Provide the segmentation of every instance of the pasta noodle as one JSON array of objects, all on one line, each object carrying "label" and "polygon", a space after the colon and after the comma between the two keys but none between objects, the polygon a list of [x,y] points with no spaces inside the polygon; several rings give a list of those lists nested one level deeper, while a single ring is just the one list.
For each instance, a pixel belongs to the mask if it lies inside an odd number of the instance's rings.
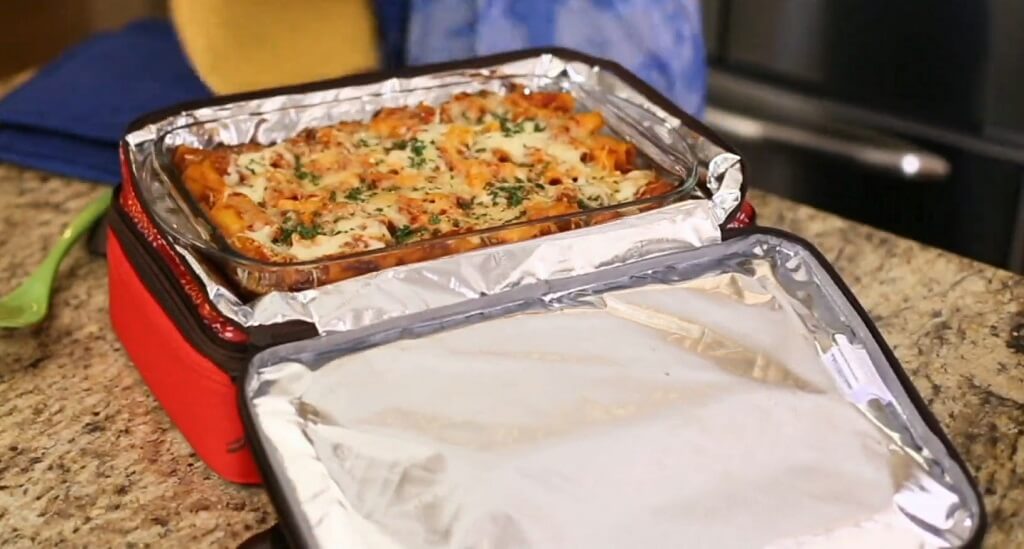
[{"label": "pasta noodle", "polygon": [[[668,193],[676,187],[649,170],[635,169],[636,149],[632,144],[601,133],[605,121],[599,112],[578,112],[572,95],[558,92],[529,92],[519,87],[504,95],[488,92],[460,94],[436,108],[429,105],[382,109],[368,122],[345,122],[306,131],[272,146],[252,144],[201,149],[179,146],[173,156],[185,185],[229,243],[244,255],[273,263],[288,263],[336,257],[415,242],[423,244],[402,258],[355,270],[364,271],[474,248],[472,242],[440,247],[422,241],[525,221],[545,219]],[[511,242],[566,228],[555,222],[543,225],[526,225],[497,232],[485,243]]]}]

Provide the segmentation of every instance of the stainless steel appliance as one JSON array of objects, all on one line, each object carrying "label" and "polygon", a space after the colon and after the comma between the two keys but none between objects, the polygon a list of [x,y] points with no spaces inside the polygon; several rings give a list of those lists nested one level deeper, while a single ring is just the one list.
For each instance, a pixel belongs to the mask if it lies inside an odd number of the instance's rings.
[{"label": "stainless steel appliance", "polygon": [[1017,0],[901,0],[705,0],[703,4],[711,71],[707,122],[739,146],[756,177],[752,185],[995,265],[1024,273],[1024,64],[1024,3]]}]

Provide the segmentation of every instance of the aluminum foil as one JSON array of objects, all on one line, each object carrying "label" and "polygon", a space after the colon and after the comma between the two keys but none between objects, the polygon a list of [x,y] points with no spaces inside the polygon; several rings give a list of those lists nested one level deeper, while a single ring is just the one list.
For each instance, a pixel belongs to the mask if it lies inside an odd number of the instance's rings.
[{"label": "aluminum foil", "polygon": [[[976,536],[981,516],[980,499],[948,450],[922,420],[868,327],[810,251],[776,235],[756,234],[553,280],[530,280],[505,291],[271,349],[255,357],[243,384],[243,406],[289,533],[306,545],[326,547],[753,547],[945,547],[962,545]],[[452,286],[475,287],[478,272],[451,258],[413,267]],[[410,309],[406,294],[373,304],[381,309]],[[392,282],[378,278],[364,281],[367,295]],[[439,284],[418,291],[445,293]]]},{"label": "aluminum foil", "polygon": [[[203,280],[219,308],[247,326],[266,325],[292,320],[303,320],[313,323],[320,333],[350,330],[390,318],[488,295],[538,281],[560,279],[720,241],[713,202],[696,200],[625,218],[611,223],[503,246],[487,248],[431,262],[396,267],[307,291],[271,293],[247,305],[208,275],[203,266],[183,248],[178,248]],[[452,271],[462,273],[456,281],[449,276]]]},{"label": "aluminum foil", "polygon": [[[567,53],[532,53],[484,67],[458,68],[405,78],[391,78],[359,85],[275,95],[188,110],[136,129],[126,136],[130,162],[141,197],[157,224],[174,240],[178,250],[203,281],[214,304],[226,316],[247,327],[297,319],[315,323],[322,332],[352,327],[353,323],[334,314],[339,307],[354,308],[349,303],[353,286],[345,281],[308,291],[270,294],[249,303],[242,299],[207,266],[200,250],[212,248],[210,234],[183,212],[178,200],[161,176],[157,150],[160,137],[174,135],[174,144],[209,145],[216,143],[275,142],[308,127],[325,125],[374,112],[384,106],[432,100],[474,77],[512,74],[528,83],[530,78],[564,78],[574,83],[579,94],[595,93],[607,103],[605,111],[648,155],[669,171],[692,160],[698,163],[703,195],[697,201],[708,206],[675,209],[671,215],[697,211],[700,222],[712,225],[700,231],[702,240],[692,241],[693,231],[672,239],[685,242],[687,246],[717,241],[717,228],[740,203],[743,178],[739,157],[716,144],[702,129],[658,106],[654,100],[613,69],[570,58]],[[613,264],[615,255],[629,250],[635,259],[638,249],[635,243],[624,243],[624,250],[611,243],[606,252],[595,252],[595,265]],[[497,291],[506,286],[496,277],[461,293],[467,295]],[[516,265],[512,268],[555,272],[565,267],[556,265]],[[339,102],[361,99],[358,113],[350,107],[339,108]],[[359,317],[359,309],[345,313]],[[524,251],[519,257],[533,256]]]}]

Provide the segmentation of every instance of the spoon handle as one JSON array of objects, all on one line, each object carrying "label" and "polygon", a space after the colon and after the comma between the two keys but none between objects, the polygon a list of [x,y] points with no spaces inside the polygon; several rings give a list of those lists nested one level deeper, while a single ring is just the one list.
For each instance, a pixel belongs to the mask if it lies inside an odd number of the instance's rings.
[{"label": "spoon handle", "polygon": [[102,216],[111,203],[113,194],[112,189],[106,189],[86,206],[69,224],[61,234],[55,245],[40,266],[40,270],[47,269],[54,271],[75,242],[90,229],[94,222]]}]

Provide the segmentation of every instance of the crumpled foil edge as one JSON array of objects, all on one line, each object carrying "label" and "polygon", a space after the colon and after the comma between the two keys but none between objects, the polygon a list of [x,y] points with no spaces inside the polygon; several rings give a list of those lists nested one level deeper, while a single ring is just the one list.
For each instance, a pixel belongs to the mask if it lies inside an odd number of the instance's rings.
[{"label": "crumpled foil edge", "polygon": [[[406,78],[390,78],[372,83],[321,90],[277,95],[188,110],[149,124],[128,134],[129,157],[140,192],[159,226],[175,238],[175,247],[202,281],[213,304],[221,313],[245,327],[264,326],[288,320],[300,320],[313,323],[321,333],[349,329],[379,318],[380,313],[359,310],[365,300],[352,299],[365,284],[365,276],[299,292],[275,292],[246,303],[216,275],[190,246],[206,238],[174,212],[180,208],[162,182],[155,158],[155,141],[167,131],[206,121],[218,121],[254,113],[269,113],[293,107],[322,105],[376,94],[406,92],[459,82],[472,74],[483,75],[504,74],[548,77],[565,76],[645,109],[681,134],[701,165],[701,176],[711,195],[664,208],[668,214],[640,214],[635,220],[620,220],[604,226],[539,238],[540,245],[528,244],[499,247],[494,251],[461,256],[488,270],[470,275],[471,264],[467,263],[463,281],[451,282],[462,296],[486,294],[515,283],[489,271],[500,257],[507,276],[549,273],[571,273],[571,266],[558,264],[559,254],[544,255],[540,250],[572,246],[565,239],[603,239],[586,235],[608,232],[609,241],[596,244],[589,268],[602,268],[624,261],[630,261],[677,246],[683,249],[719,241],[719,228],[742,201],[743,174],[740,159],[679,118],[671,115],[613,72],[580,61],[564,59],[555,54],[545,53],[475,69],[457,69]],[[305,116],[287,125],[302,123],[307,127],[323,123]],[[638,224],[651,220],[650,235]],[[543,257],[551,258],[552,265],[540,265]],[[628,235],[634,242],[614,241]],[[225,131],[232,131],[229,122],[223,122]],[[512,267],[517,260],[527,263]],[[537,246],[537,253],[525,251]],[[693,214],[692,221],[681,218]],[[662,129],[648,128],[653,134]],[[690,206],[690,202],[707,206]],[[625,223],[629,230],[619,229]]]},{"label": "crumpled foil edge", "polygon": [[[858,313],[816,258],[801,244],[770,234],[755,233],[712,245],[672,251],[634,263],[563,278],[543,278],[470,302],[425,299],[438,306],[451,305],[444,311],[420,309],[420,313],[314,339],[283,345],[256,356],[244,382],[244,406],[248,406],[258,425],[275,425],[273,434],[261,427],[255,433],[277,452],[291,453],[272,458],[274,472],[293,471],[300,476],[278,478],[282,483],[304,483],[321,475],[323,456],[308,448],[301,431],[304,421],[295,405],[302,404],[303,414],[320,417],[316,403],[303,399],[306,389],[318,385],[316,373],[347,353],[390,340],[398,332],[418,335],[471,322],[467,319],[506,315],[510,304],[534,303],[528,310],[556,309],[575,302],[574,291],[590,297],[604,283],[615,291],[642,286],[699,280],[706,276],[736,275],[725,289],[740,295],[753,311],[782,299],[801,336],[810,341],[815,368],[793,371],[820,386],[823,374],[840,398],[863,414],[887,438],[893,462],[885,473],[893,475],[894,484],[890,511],[901,517],[902,526],[918,533],[917,546],[949,547],[964,544],[977,532],[982,514],[980,501],[967,476],[921,416],[894,372],[894,368]],[[313,517],[333,516],[331,523],[347,524],[348,508],[333,500],[320,479],[302,493],[316,494],[316,499],[289,501]],[[754,333],[773,333],[767,326],[760,330],[744,315],[730,318],[700,321],[712,335],[724,324],[752,337],[742,345],[771,355],[776,342]],[[407,267],[407,271],[422,270],[425,279],[460,280],[459,261],[440,261]],[[387,307],[408,311],[419,308],[425,297],[415,292],[393,296]],[[377,295],[377,282],[386,287],[391,280],[367,278],[365,292]],[[586,247],[564,249],[567,254],[587,253]],[[446,293],[441,284],[422,291]],[[296,443],[274,444],[279,436]],[[316,539],[317,534],[312,527],[305,533]],[[412,299],[416,304],[411,308],[401,300]],[[709,437],[730,436],[726,433],[708,433]],[[828,536],[817,540],[830,547]],[[716,286],[707,291],[722,292],[724,288]],[[576,344],[568,341],[566,353]],[[322,417],[332,417],[326,409]]]}]

